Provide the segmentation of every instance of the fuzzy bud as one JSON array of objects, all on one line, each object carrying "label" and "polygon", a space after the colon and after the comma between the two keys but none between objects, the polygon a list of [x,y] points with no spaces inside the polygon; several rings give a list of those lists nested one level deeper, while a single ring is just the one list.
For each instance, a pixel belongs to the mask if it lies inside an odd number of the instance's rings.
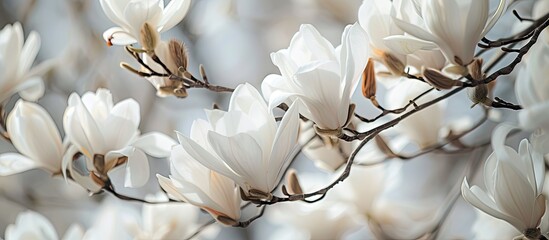
[{"label": "fuzzy bud", "polygon": [[483,79],[485,76],[485,75],[482,70],[483,59],[479,58],[476,58],[472,63],[468,65],[469,74],[470,74],[473,79],[478,81]]},{"label": "fuzzy bud", "polygon": [[450,89],[455,86],[461,86],[462,82],[455,80],[452,79],[446,76],[439,71],[435,69],[429,68],[423,68],[422,70],[422,74],[424,78],[424,80],[434,87],[440,90],[441,89]]},{"label": "fuzzy bud", "polygon": [[147,51],[147,53],[152,53],[160,41],[160,37],[158,31],[157,31],[150,26],[147,22],[145,22],[142,27],[140,31],[140,38],[143,49]]},{"label": "fuzzy bud", "polygon": [[482,84],[473,88],[469,88],[468,91],[468,95],[469,99],[474,103],[471,107],[473,107],[478,104],[481,103],[487,106],[491,106],[491,105],[493,101],[488,97],[489,91],[487,85],[483,84]]},{"label": "fuzzy bud", "polygon": [[384,64],[393,75],[397,76],[401,76],[404,72],[405,68],[405,64],[402,61],[392,54],[379,50],[374,50],[374,54],[378,56],[380,61]]},{"label": "fuzzy bud", "polygon": [[183,43],[177,40],[173,39],[169,41],[169,54],[177,68],[181,67],[186,70],[187,69],[188,61],[188,55],[185,47]]}]

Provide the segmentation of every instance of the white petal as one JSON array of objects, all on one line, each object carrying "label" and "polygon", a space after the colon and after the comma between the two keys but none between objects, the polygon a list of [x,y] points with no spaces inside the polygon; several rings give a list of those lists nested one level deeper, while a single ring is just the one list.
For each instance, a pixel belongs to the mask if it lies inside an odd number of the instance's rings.
[{"label": "white petal", "polygon": [[[342,37],[342,43],[340,55],[340,63],[341,67],[340,71],[340,75],[342,79],[340,91],[340,98],[350,98],[354,92],[366,65],[369,54],[370,56],[370,51],[365,42],[368,42],[368,38],[366,34],[359,24],[355,22],[355,24],[348,26]],[[348,116],[344,116],[345,119]]]},{"label": "white petal", "polygon": [[0,176],[7,176],[24,172],[36,168],[41,167],[36,162],[20,154],[16,153],[4,153],[0,155]]},{"label": "white petal", "polygon": [[508,222],[516,227],[522,224],[519,220],[500,211],[495,204],[486,193],[481,190],[478,186],[473,186],[471,189],[469,186],[466,179],[464,179],[461,188],[462,195],[465,200],[480,210],[492,216],[503,220]]},{"label": "white petal", "polygon": [[492,139],[492,147],[498,159],[502,159],[505,158],[507,153],[505,149],[506,149],[505,143],[507,136],[510,132],[516,128],[517,127],[507,124],[499,124],[494,130],[492,136],[491,141]]},{"label": "white petal", "polygon": [[69,103],[64,115],[64,129],[71,142],[79,147],[81,152],[89,158],[93,160],[93,154],[97,153],[102,154],[106,152],[102,152],[104,148],[104,140],[100,130],[91,114],[82,102],[79,96],[74,92],[69,98]]},{"label": "white petal", "polygon": [[80,225],[76,224],[72,224],[65,233],[62,239],[63,240],[82,240],[84,236],[84,230]]},{"label": "white petal", "polygon": [[[261,88],[262,92],[263,95],[266,100],[269,100],[273,92],[287,88],[287,85],[285,84],[285,80],[281,75],[275,74],[271,74],[266,76],[262,82]],[[271,105],[270,103],[269,101],[269,105]]]},{"label": "white petal", "polygon": [[41,97],[43,96],[45,91],[45,87],[43,81],[41,77],[33,77],[29,79],[28,79],[14,87],[13,92],[19,92],[19,95],[24,99],[28,101],[36,101]]},{"label": "white petal", "polygon": [[481,35],[482,37],[486,35],[491,29],[499,19],[505,11],[507,6],[506,2],[508,1],[506,0],[499,0],[499,4],[494,14],[487,23]]},{"label": "white petal", "polygon": [[537,94],[532,94],[536,92],[534,88],[532,75],[531,75],[530,71],[527,67],[523,67],[518,70],[517,76],[521,76],[521,78],[516,80],[515,85],[515,91],[517,98],[519,102],[523,107],[528,108],[538,103]]},{"label": "white petal", "polygon": [[533,130],[542,127],[549,126],[549,114],[546,113],[549,109],[549,101],[545,101],[547,102],[540,103],[524,109],[519,112],[519,122],[521,127],[526,130]]},{"label": "white petal", "polygon": [[533,211],[535,199],[537,197],[535,191],[532,187],[520,173],[508,163],[504,161],[500,161],[500,165],[498,167],[498,178],[496,181],[496,192],[494,196],[494,200],[500,209],[509,215],[517,218],[521,221],[521,225],[514,225],[518,228],[522,225],[527,224],[531,217]]},{"label": "white petal", "polygon": [[144,152],[139,149],[135,148],[133,152],[128,158],[126,169],[126,173],[124,187],[140,187],[146,184],[149,178],[150,173],[148,159]]},{"label": "white petal", "polygon": [[40,48],[40,37],[36,32],[32,31],[29,35],[21,52],[21,57],[19,60],[18,72],[17,76],[22,76],[29,70],[37,55]]},{"label": "white petal", "polygon": [[103,33],[103,37],[105,41],[109,43],[109,42],[115,45],[129,45],[137,42],[136,37],[134,36],[126,30],[123,29],[119,27],[112,27],[107,30]]},{"label": "white petal", "polygon": [[135,126],[139,126],[140,122],[140,106],[138,102],[133,99],[126,99],[116,104],[112,109],[110,113],[111,114],[115,116],[120,117],[124,119],[130,120]]},{"label": "white petal", "polygon": [[392,50],[399,54],[410,54],[414,53],[419,50],[432,50],[438,47],[431,42],[418,39],[413,37],[402,35],[394,35],[384,38],[384,44]]},{"label": "white petal", "polygon": [[180,194],[180,193],[177,189],[172,183],[172,180],[169,179],[159,174],[156,175],[156,176],[158,180],[159,184],[162,188],[165,191],[172,196],[177,200],[181,201],[185,201],[185,200],[184,196]]},{"label": "white petal", "polygon": [[62,160],[61,169],[64,178],[67,182],[67,172],[68,168],[72,166],[73,156],[80,151],[78,149],[76,146],[72,145],[70,145],[64,155]]},{"label": "white petal", "polygon": [[151,156],[159,158],[168,157],[173,146],[177,144],[177,142],[168,136],[162,133],[156,132],[152,132],[146,134],[142,136],[138,139],[132,144],[133,146],[141,149]]},{"label": "white petal", "polygon": [[119,1],[105,0],[100,0],[100,4],[103,10],[103,11],[110,20],[114,23],[120,26],[125,28],[129,28],[130,27],[125,21],[123,17],[123,7],[130,1],[125,1],[117,0]]},{"label": "white petal", "polygon": [[[230,175],[226,177],[232,178],[237,183],[244,181],[251,181],[246,183],[259,190],[266,192],[271,192],[273,186],[267,184],[267,180],[272,177],[267,174],[273,174],[267,172],[265,159],[263,159],[263,152],[260,146],[253,137],[245,133],[241,133],[230,137],[223,136],[215,132],[208,132],[208,139],[212,147],[230,169],[242,177],[234,179]],[[211,169],[216,171],[218,170],[213,168]],[[246,186],[240,186],[246,189]]]},{"label": "white petal", "polygon": [[[18,239],[20,237],[25,238],[28,233],[28,235],[42,239],[58,239],[57,233],[55,229],[49,220],[40,214],[35,212],[27,211],[19,214],[16,220],[15,227],[18,228],[20,236],[18,237],[14,236],[9,236],[13,233],[6,233],[6,239]],[[28,232],[26,235],[25,232]]]},{"label": "white petal", "polygon": [[9,115],[7,121],[7,129],[10,133],[12,138],[12,142],[18,151],[32,159],[45,168],[52,172],[59,172],[61,160],[63,153],[63,147],[59,132],[53,120],[47,111],[39,105],[34,103],[19,100],[12,111]]},{"label": "white petal", "polygon": [[238,178],[238,176],[229,168],[227,166],[223,161],[206,150],[201,146],[194,141],[183,135],[178,134],[178,138],[182,146],[186,152],[196,160],[206,167],[210,169],[214,170],[232,179]]},{"label": "white petal", "polygon": [[423,29],[419,27],[409,23],[396,18],[393,18],[393,20],[398,27],[407,33],[412,35],[418,38],[423,40],[437,43],[438,42],[438,38],[434,36],[430,33]]},{"label": "white petal", "polygon": [[162,18],[159,23],[160,29],[157,29],[161,32],[167,31],[179,23],[185,16],[190,7],[191,0],[171,0],[168,4],[164,9]]},{"label": "white petal", "polygon": [[[534,168],[534,160],[531,152],[532,148],[530,144],[527,139],[523,139],[520,143],[519,148],[519,161],[510,161],[513,163],[518,163],[514,166],[524,169],[525,174],[523,175],[530,184],[536,193],[535,195],[537,195],[542,192],[537,190],[543,188],[537,185],[536,175],[536,171]],[[541,164],[542,170],[544,170],[544,165]]]},{"label": "white petal", "polygon": [[297,139],[298,141],[299,123],[299,114],[298,110],[300,102],[298,99],[297,101],[293,103],[285,114],[281,122],[275,137],[271,152],[268,169],[269,173],[269,184],[275,185],[279,182],[282,175],[294,156],[295,152],[298,148]]},{"label": "white petal", "polygon": [[139,32],[143,25],[146,22],[152,26],[157,26],[162,14],[162,10],[159,5],[159,0],[151,0],[147,1],[131,1],[127,3],[124,12],[124,18],[130,27],[131,33],[134,36],[139,36]]}]

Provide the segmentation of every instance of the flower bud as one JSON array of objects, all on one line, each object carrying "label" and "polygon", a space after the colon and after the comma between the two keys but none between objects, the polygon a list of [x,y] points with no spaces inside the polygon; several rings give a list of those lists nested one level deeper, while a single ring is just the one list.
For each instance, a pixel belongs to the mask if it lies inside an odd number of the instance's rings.
[{"label": "flower bud", "polygon": [[238,224],[238,221],[235,220],[227,216],[220,215],[216,217],[217,222],[218,222],[227,226],[234,226]]},{"label": "flower bud", "polygon": [[158,31],[157,31],[151,27],[151,25],[146,22],[145,22],[142,27],[140,31],[140,38],[142,46],[147,52],[148,53],[152,53],[160,41],[160,37]]},{"label": "flower bud", "polygon": [[490,107],[493,101],[489,98],[488,94],[489,94],[488,88],[486,84],[482,84],[473,88],[469,88],[468,91],[468,95],[469,99],[474,103],[471,107],[471,108],[480,103]]},{"label": "flower bud", "polygon": [[402,61],[392,54],[379,50],[374,50],[374,54],[378,56],[380,61],[384,64],[393,75],[397,76],[401,76],[404,72],[405,68],[405,64]]},{"label": "flower bud", "polygon": [[364,70],[362,76],[362,90],[363,96],[369,99],[374,98],[375,98],[376,94],[376,79],[374,67],[374,63],[372,59],[369,59],[365,69]]},{"label": "flower bud", "polygon": [[422,70],[422,74],[424,78],[424,80],[434,87],[440,90],[441,89],[450,89],[455,86],[461,86],[462,82],[455,80],[452,79],[446,76],[439,71],[435,69],[429,68],[423,68]]},{"label": "flower bud", "polygon": [[470,64],[468,66],[469,73],[473,79],[478,81],[483,79],[485,75],[482,70],[483,59],[479,58],[475,58],[473,62]]},{"label": "flower bud", "polygon": [[287,189],[289,194],[294,194],[292,195],[299,194],[303,194],[303,191],[300,184],[299,180],[297,176],[297,173],[295,169],[291,169],[288,171],[287,178],[288,187]]},{"label": "flower bud", "polygon": [[[183,43],[177,40],[173,39],[169,41],[169,52],[171,59],[172,57],[173,62],[177,68],[178,70],[181,66],[185,71],[187,69],[188,61],[188,55],[185,47]],[[176,72],[174,71],[172,70],[172,72]]]}]

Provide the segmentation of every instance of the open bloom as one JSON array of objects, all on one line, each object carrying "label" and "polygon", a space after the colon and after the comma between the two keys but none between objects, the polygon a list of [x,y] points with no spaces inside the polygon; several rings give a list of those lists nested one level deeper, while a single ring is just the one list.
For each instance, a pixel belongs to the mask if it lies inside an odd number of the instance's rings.
[{"label": "open bloom", "polygon": [[[49,220],[40,214],[31,211],[27,211],[19,214],[17,217],[15,224],[12,224],[7,227],[5,233],[5,239],[8,240],[31,239],[59,239],[58,235],[55,229]],[[82,228],[78,225],[71,225],[64,235],[63,240],[79,240],[83,238],[84,232]]]},{"label": "open bloom", "polygon": [[[484,179],[486,187],[486,192],[477,186],[468,187],[470,186],[465,178],[462,185],[462,194],[465,200],[480,210],[492,216],[503,220],[511,224],[518,230],[526,234],[531,231],[539,227],[541,219],[545,212],[546,208],[546,199],[541,193],[543,186],[545,171],[542,155],[532,150],[529,140],[523,139],[520,144],[518,154],[514,149],[503,145],[503,141],[493,141],[494,152],[488,158],[485,164],[484,173]],[[494,133],[494,137],[499,136]]]},{"label": "open bloom", "polygon": [[34,61],[40,48],[40,40],[39,36],[36,32],[32,31],[25,42],[22,28],[20,23],[16,21],[13,25],[7,24],[0,32],[0,102],[4,101],[10,96],[18,92],[23,99],[30,101],[35,101],[43,95],[44,91],[44,85],[41,78],[37,76],[43,72],[47,68],[43,65],[31,68]]},{"label": "open bloom", "polygon": [[15,147],[21,154],[15,153],[5,153],[0,155],[0,176],[5,175],[9,175],[25,171],[34,168],[42,168],[47,170],[52,173],[59,173],[61,170],[61,161],[63,157],[64,149],[59,132],[51,116],[40,106],[34,103],[19,100],[10,114],[7,119],[7,129],[10,135],[10,139]]},{"label": "open bloom", "polygon": [[177,200],[190,203],[203,209],[212,215],[218,222],[228,225],[235,225],[240,217],[240,205],[241,201],[240,192],[232,180],[220,174],[205,167],[194,159],[185,151],[181,145],[173,147],[172,154],[170,157],[171,169],[169,178],[157,175],[160,186],[169,194]]},{"label": "open bloom", "polygon": [[[461,66],[466,66],[473,60],[476,44],[487,34],[504,12],[506,5],[506,0],[500,0],[498,7],[493,15],[489,18],[489,0],[425,0],[421,1],[412,1],[415,5],[417,11],[424,22],[424,26],[418,26],[408,21],[395,18],[395,23],[404,31],[420,39],[434,43],[438,46],[449,62]],[[417,45],[420,43],[416,41],[409,45]],[[407,41],[402,41],[403,45]]]},{"label": "open bloom", "polygon": [[530,130],[541,128],[549,130],[549,116],[546,111],[549,111],[549,83],[547,82],[547,78],[549,71],[546,64],[549,59],[549,37],[546,35],[541,35],[538,43],[534,45],[529,53],[526,64],[526,66],[521,69],[516,80],[515,89],[518,101],[525,108],[519,112],[519,121],[522,128]]},{"label": "open bloom", "polygon": [[299,123],[297,103],[292,104],[282,119],[278,128],[274,117],[259,93],[254,87],[248,84],[244,84],[237,87],[231,98],[228,112],[217,110],[207,112],[209,121],[198,120],[193,123],[190,138],[182,135],[177,135],[184,149],[195,159],[205,166],[234,180],[244,191],[249,197],[267,198],[278,184],[297,149],[297,138]]},{"label": "open bloom", "polygon": [[341,47],[336,50],[312,25],[302,25],[292,39],[288,49],[283,49],[271,54],[272,61],[279,68],[281,75],[271,74],[264,79],[262,86],[263,93],[269,102],[271,109],[282,103],[290,103],[299,98],[304,104],[305,108],[300,109],[301,114],[313,121],[318,129],[325,130],[321,132],[333,132],[329,135],[338,135],[343,127],[347,125],[352,113],[350,106],[350,98],[354,91],[367,62],[368,51],[367,44],[368,40],[364,31],[357,23],[346,28],[343,34]]},{"label": "open bloom", "polygon": [[109,19],[120,27],[113,27],[105,31],[102,35],[108,44],[125,45],[136,43],[139,38],[141,30],[145,23],[149,24],[153,29],[162,32],[169,30],[181,21],[186,14],[190,6],[191,0],[171,0],[167,6],[164,6],[164,0],[100,0],[101,7]]},{"label": "open bloom", "polygon": [[[98,89],[96,93],[86,92],[81,98],[75,93],[71,94],[64,116],[64,127],[67,138],[87,159],[87,169],[105,177],[107,172],[118,165],[120,158],[127,158],[127,164],[125,186],[135,187],[145,184],[149,177],[149,166],[147,157],[143,151],[154,157],[167,157],[175,141],[163,134],[155,132],[140,136],[138,128],[140,121],[140,110],[139,105],[134,99],[126,99],[114,105],[111,93],[105,89]],[[103,161],[100,165],[97,161]]]}]

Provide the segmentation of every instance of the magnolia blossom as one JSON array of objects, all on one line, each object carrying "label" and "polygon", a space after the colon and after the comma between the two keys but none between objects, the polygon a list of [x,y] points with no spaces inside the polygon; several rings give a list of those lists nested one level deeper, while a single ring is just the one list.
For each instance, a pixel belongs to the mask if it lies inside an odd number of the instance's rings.
[{"label": "magnolia blossom", "polygon": [[[140,106],[134,99],[127,99],[114,105],[111,94],[107,89],[98,89],[96,93],[88,92],[81,97],[74,93],[69,97],[68,105],[64,115],[64,127],[67,139],[87,158],[86,163],[88,170],[105,175],[108,171],[117,166],[119,158],[127,157],[125,186],[132,187],[140,186],[146,183],[149,177],[149,166],[147,157],[144,152],[155,157],[165,157],[169,156],[170,149],[176,142],[162,133],[153,132],[141,136],[138,128],[140,121]],[[101,170],[97,168],[96,158],[102,159],[104,163]]]},{"label": "magnolia blossom", "polygon": [[[445,56],[448,61],[459,66],[466,66],[474,59],[474,52],[477,44],[492,28],[503,13],[506,7],[506,0],[500,0],[497,9],[493,15],[489,17],[489,0],[424,0],[422,1],[411,1],[415,6],[415,11],[423,21],[424,24],[417,25],[404,19],[394,18],[395,23],[404,31],[420,39],[436,44]],[[415,45],[415,48],[429,48],[429,43],[422,45],[416,41],[407,41],[402,39],[401,44]]]},{"label": "magnolia blossom", "polygon": [[[30,211],[25,211],[27,212],[20,213],[17,218],[15,224],[12,224],[7,227],[5,233],[5,239],[8,240],[31,239],[59,239],[58,235],[55,229],[49,220],[40,214]],[[83,238],[84,232],[82,228],[78,225],[74,224],[69,227],[62,239],[65,240],[79,240]]]},{"label": "magnolia blossom", "polygon": [[190,138],[179,134],[179,140],[184,149],[195,159],[205,166],[235,181],[249,197],[269,198],[271,193],[278,184],[297,149],[297,139],[299,123],[297,103],[292,104],[282,119],[278,128],[274,117],[261,96],[257,90],[249,84],[242,84],[236,88],[231,98],[228,112],[217,110],[207,112],[209,122],[202,120],[198,120],[193,123]]},{"label": "magnolia blossom", "polygon": [[[370,44],[373,49],[375,50],[371,52],[379,58],[383,58],[383,54],[391,54],[399,61],[400,61],[403,68],[406,61],[406,57],[405,54],[396,53],[386,44],[385,37],[396,35],[403,35],[404,31],[397,27],[392,19],[391,14],[394,10],[393,4],[391,1],[377,0],[371,1],[364,1],[359,9],[358,16],[359,23],[369,36]],[[405,69],[400,69],[402,73]]]},{"label": "magnolia blossom", "polygon": [[549,71],[546,64],[549,59],[549,36],[542,34],[537,44],[534,45],[529,53],[526,64],[519,72],[515,86],[515,90],[519,103],[525,108],[519,112],[519,121],[522,128],[530,130],[541,128],[549,130],[549,116],[546,111],[549,111],[549,83],[547,82],[547,78]]},{"label": "magnolia blossom", "polygon": [[358,23],[345,28],[342,38],[342,44],[337,50],[311,25],[302,25],[291,41],[289,48],[271,54],[272,61],[279,69],[282,75],[272,74],[266,77],[262,85],[262,91],[269,103],[271,109],[282,103],[290,103],[299,98],[307,108],[300,109],[301,114],[313,121],[316,125],[317,130],[321,130],[328,135],[338,135],[343,127],[347,125],[353,112],[350,106],[350,98],[353,93],[367,62],[368,50],[367,46],[368,38]]},{"label": "magnolia blossom", "polygon": [[235,225],[240,217],[240,207],[241,201],[240,192],[232,180],[222,175],[203,166],[187,153],[181,145],[177,145],[172,151],[170,158],[171,167],[169,179],[157,174],[158,181],[161,187],[176,200],[187,202],[203,209],[212,215],[217,221],[226,225]]},{"label": "magnolia blossom", "polygon": [[59,173],[61,170],[61,162],[64,153],[64,149],[59,132],[51,116],[40,105],[33,103],[19,100],[10,114],[7,119],[7,131],[9,132],[11,141],[15,147],[21,154],[17,153],[5,153],[0,155],[0,176],[10,175],[28,170],[34,168],[42,168],[52,173]]},{"label": "magnolia blossom", "polygon": [[190,6],[191,0],[171,0],[166,7],[163,0],[100,0],[101,7],[109,19],[120,27],[113,27],[105,31],[102,35],[108,44],[125,45],[136,43],[140,36],[140,32],[145,23],[159,32],[163,32],[169,30],[181,21],[186,14]]},{"label": "magnolia blossom", "polygon": [[[528,236],[529,232],[538,228],[546,209],[546,201],[545,196],[541,194],[545,173],[545,169],[542,155],[532,150],[529,142],[525,139],[521,141],[518,154],[514,149],[503,145],[504,137],[495,133],[493,137],[493,144],[494,151],[488,158],[485,164],[484,173],[484,180],[486,187],[486,192],[477,186],[469,187],[468,179],[464,179],[462,186],[462,194],[465,200],[482,211],[492,216],[503,220],[511,224],[518,230]],[[500,137],[501,139],[495,140]]]},{"label": "magnolia blossom", "polygon": [[48,68],[43,64],[37,67],[31,68],[34,60],[40,48],[40,37],[36,32],[32,31],[25,42],[22,28],[20,23],[16,21],[13,25],[7,24],[0,32],[0,102],[4,101],[10,96],[18,92],[23,99],[30,101],[35,101],[43,95],[44,91],[44,84],[38,75]]}]

